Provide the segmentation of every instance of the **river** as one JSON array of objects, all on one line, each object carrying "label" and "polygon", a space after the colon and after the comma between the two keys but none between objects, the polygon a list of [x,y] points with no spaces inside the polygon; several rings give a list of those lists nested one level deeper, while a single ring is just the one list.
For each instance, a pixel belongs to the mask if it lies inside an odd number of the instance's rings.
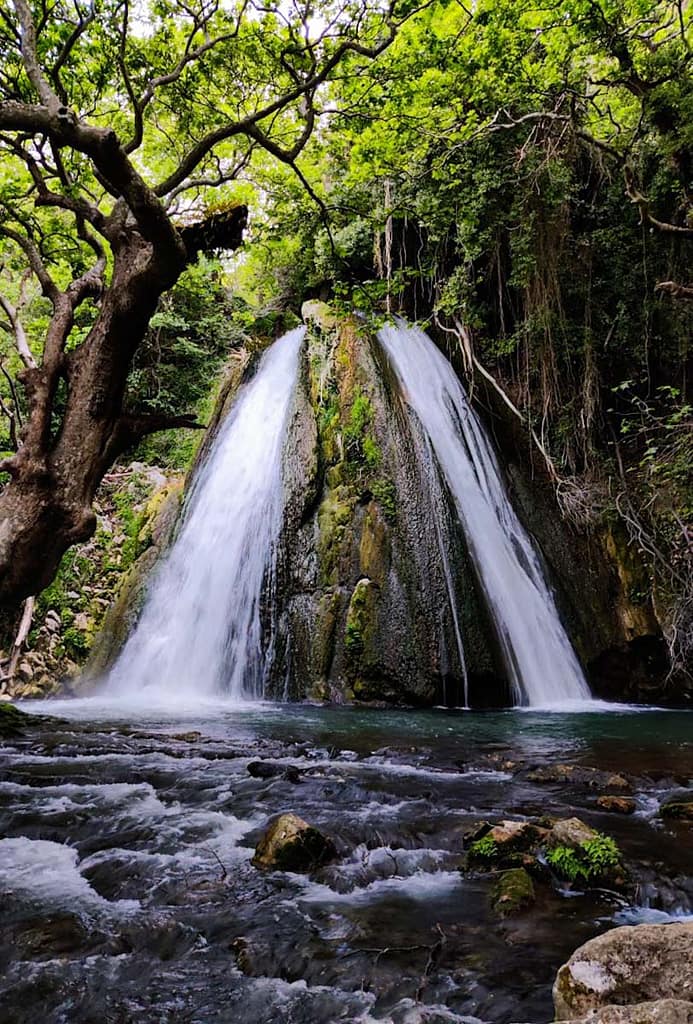
[{"label": "river", "polygon": [[[578,944],[613,924],[689,912],[693,901],[690,831],[655,817],[660,801],[690,782],[693,771],[690,713],[629,710],[572,714],[521,712],[484,713],[327,708],[299,705],[203,703],[172,708],[112,701],[76,700],[24,705],[24,709],[50,716],[0,747],[0,885],[2,889],[0,1019],[15,1024],[150,1022],[330,1024],[337,1021],[441,1024],[474,1017],[488,1022],[551,1021],[551,984],[556,970]],[[490,877],[461,870],[464,835],[476,821],[537,815],[577,815],[615,838],[639,877],[637,898],[628,900],[611,892],[547,891],[530,913],[502,920],[489,907]],[[255,844],[272,814],[291,809],[335,839],[340,859],[310,875],[259,872],[250,862]],[[560,762],[625,773],[638,805],[629,817],[601,812],[591,785],[531,781],[532,769]],[[268,778],[254,777],[247,766],[258,761],[283,774]]]}]

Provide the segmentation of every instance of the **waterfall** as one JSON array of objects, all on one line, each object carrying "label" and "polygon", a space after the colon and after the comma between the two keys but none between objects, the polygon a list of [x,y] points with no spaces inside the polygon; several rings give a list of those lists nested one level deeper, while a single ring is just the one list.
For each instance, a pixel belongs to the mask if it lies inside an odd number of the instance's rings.
[{"label": "waterfall", "polygon": [[271,661],[271,645],[263,641],[260,613],[263,589],[271,575],[283,514],[282,450],[298,371],[299,353],[306,328],[300,327],[283,336],[264,354],[253,378],[243,386],[195,477],[185,505],[181,527],[175,543],[153,579],[141,617],[109,675],[106,686],[111,693],[135,694],[145,689],[169,695],[223,695],[238,699],[262,696],[264,678]]},{"label": "waterfall", "polygon": [[418,329],[401,324],[383,328],[378,335],[400,382],[405,399],[430,440],[437,461],[452,493],[474,566],[491,612],[517,704],[543,706],[590,699],[590,691],[562,623],[535,547],[512,508],[490,440],[470,404],[453,368],[427,335]]}]

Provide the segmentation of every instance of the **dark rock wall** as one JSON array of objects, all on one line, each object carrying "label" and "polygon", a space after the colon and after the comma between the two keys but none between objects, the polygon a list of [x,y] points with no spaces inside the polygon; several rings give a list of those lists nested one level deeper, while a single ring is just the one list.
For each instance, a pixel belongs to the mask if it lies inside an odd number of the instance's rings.
[{"label": "dark rock wall", "polygon": [[[377,701],[420,704],[463,703],[465,688],[448,588],[453,586],[471,685],[482,701],[488,683],[494,695],[502,682],[493,654],[496,645],[485,611],[479,601],[457,523],[430,463],[425,444],[403,412],[401,400],[372,335],[355,320],[336,322],[325,309],[314,309],[286,450],[287,519],[273,592],[278,621],[270,692],[277,697]],[[447,552],[451,572],[446,580],[440,546]]]}]

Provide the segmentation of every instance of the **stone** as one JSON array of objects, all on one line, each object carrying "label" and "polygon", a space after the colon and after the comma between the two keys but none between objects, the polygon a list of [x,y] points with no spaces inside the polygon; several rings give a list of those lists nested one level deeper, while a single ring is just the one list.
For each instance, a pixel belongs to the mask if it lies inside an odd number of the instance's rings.
[{"label": "stone", "polygon": [[293,813],[284,813],[273,819],[257,846],[252,862],[255,867],[272,870],[280,870],[298,872],[309,871],[328,862],[336,857],[336,849],[332,840],[325,836],[318,830]]},{"label": "stone", "polygon": [[693,1000],[693,921],[668,924],[626,926],[613,929],[589,941],[577,949],[558,972],[553,990],[556,1020],[575,1020],[599,1008],[612,1004],[626,1005],[662,999]]},{"label": "stone", "polygon": [[579,819],[575,817],[567,819],[561,819],[555,822],[549,834],[549,842],[556,846],[565,846],[575,848],[592,839],[597,835],[596,831]]},{"label": "stone", "polygon": [[687,1001],[674,999],[662,999],[631,1005],[609,1005],[593,1011],[588,1015],[570,1024],[693,1024],[693,1003]]},{"label": "stone", "polygon": [[31,664],[26,660],[24,660],[18,664],[18,674],[21,679],[27,682],[31,681],[34,676],[34,670]]},{"label": "stone", "polygon": [[632,814],[636,808],[636,802],[632,797],[613,795],[602,795],[597,800],[597,804],[600,809],[611,812],[623,814]]},{"label": "stone", "polygon": [[299,783],[301,772],[298,766],[278,764],[262,761],[252,761],[247,766],[247,771],[252,777],[266,779],[281,777],[293,783]]},{"label": "stone", "polygon": [[678,799],[670,799],[660,806],[660,811],[659,813],[661,817],[689,822],[693,822],[693,801]]},{"label": "stone", "polygon": [[494,909],[503,916],[515,914],[529,907],[535,902],[536,897],[532,879],[524,868],[520,867],[504,871],[492,889],[491,898]]},{"label": "stone", "polygon": [[53,609],[51,609],[46,613],[45,620],[47,627],[51,622],[55,623],[59,628],[62,624],[62,620],[61,617],[57,611]]},{"label": "stone", "polygon": [[54,634],[58,633],[61,628],[61,622],[54,617],[48,617],[47,615],[45,622],[45,627],[49,633]]}]

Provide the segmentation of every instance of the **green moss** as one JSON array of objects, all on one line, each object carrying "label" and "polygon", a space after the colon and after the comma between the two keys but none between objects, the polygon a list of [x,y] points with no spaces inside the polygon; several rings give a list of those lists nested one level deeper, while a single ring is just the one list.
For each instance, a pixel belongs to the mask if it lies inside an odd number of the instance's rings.
[{"label": "green moss", "polygon": [[536,897],[532,879],[524,868],[514,868],[503,872],[493,888],[491,894],[492,904],[495,910],[503,916],[507,916],[518,912],[532,905]]},{"label": "green moss", "polygon": [[371,580],[363,578],[356,584],[351,597],[347,613],[345,629],[345,645],[347,652],[352,660],[362,664],[373,660],[374,653],[371,649],[375,623],[375,587]]},{"label": "green moss", "polygon": [[341,544],[346,530],[352,519],[354,500],[342,486],[327,495],[318,509],[318,553],[322,585],[328,585],[336,581],[336,572]]},{"label": "green moss", "polygon": [[386,518],[391,521],[396,520],[396,488],[394,482],[388,478],[382,478],[374,481],[370,489],[381,508]]}]

